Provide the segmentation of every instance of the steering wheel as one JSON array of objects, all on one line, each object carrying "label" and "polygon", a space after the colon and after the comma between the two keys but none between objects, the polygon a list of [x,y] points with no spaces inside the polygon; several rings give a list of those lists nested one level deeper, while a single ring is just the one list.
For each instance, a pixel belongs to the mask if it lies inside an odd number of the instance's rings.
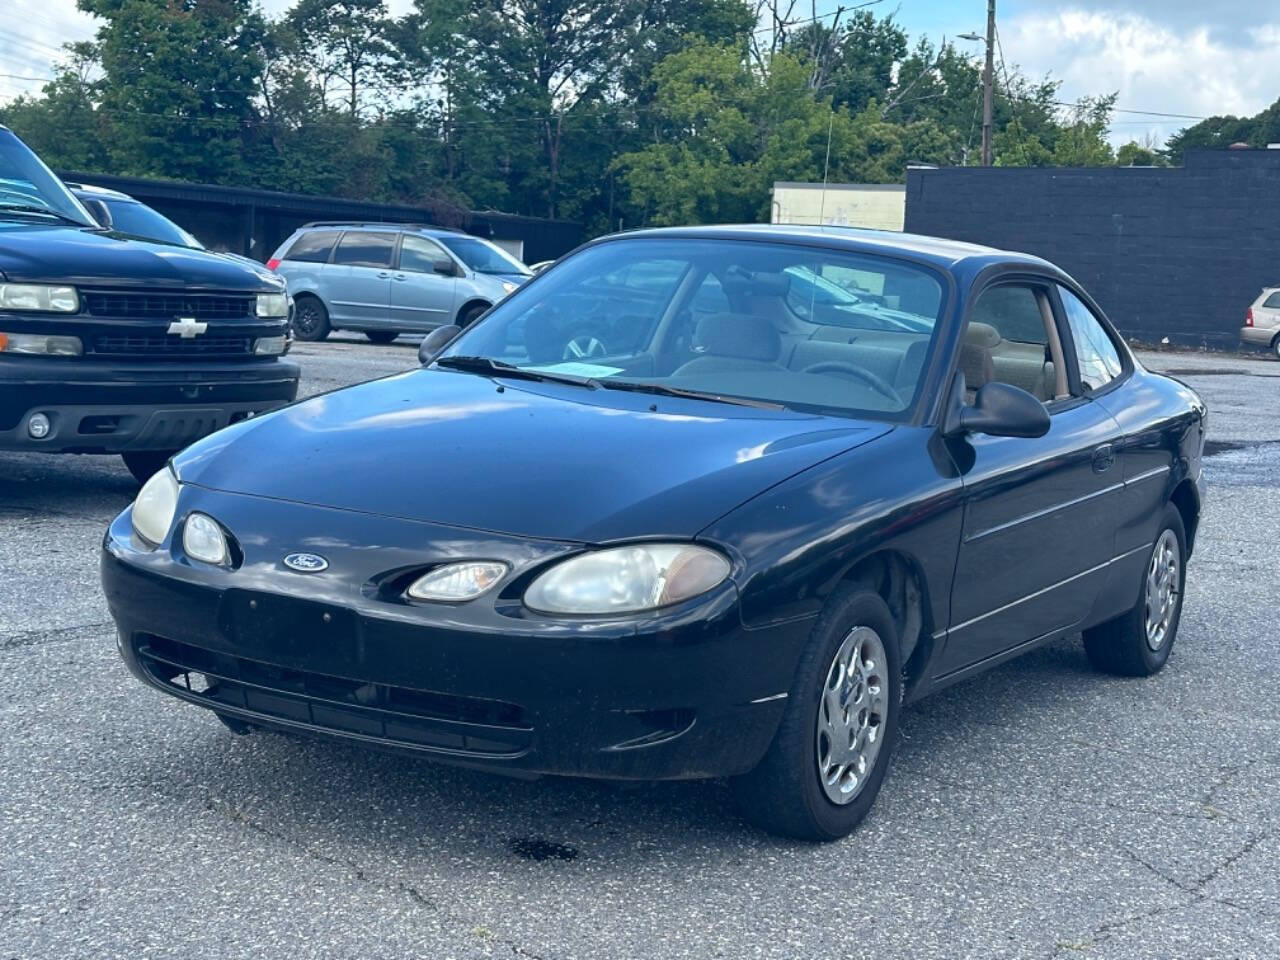
[{"label": "steering wheel", "polygon": [[878,375],[867,369],[842,361],[823,361],[804,368],[803,373],[838,373],[850,375],[872,387],[875,391],[896,404],[901,404],[902,398],[895,389]]}]

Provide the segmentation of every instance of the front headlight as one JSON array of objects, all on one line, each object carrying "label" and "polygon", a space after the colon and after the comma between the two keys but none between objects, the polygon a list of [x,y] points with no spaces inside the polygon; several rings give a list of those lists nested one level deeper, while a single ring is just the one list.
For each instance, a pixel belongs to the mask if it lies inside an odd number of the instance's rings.
[{"label": "front headlight", "polygon": [[728,560],[717,552],[696,545],[678,544],[640,544],[591,552],[564,561],[536,578],[524,595],[524,604],[535,610],[548,613],[599,614],[639,612],[681,602],[711,590],[727,578],[731,569]]},{"label": "front headlight", "polygon": [[31,284],[0,283],[0,309],[27,311],[74,313],[80,309],[80,303],[77,291],[74,287]]},{"label": "front headlight", "polygon": [[493,561],[455,562],[438,567],[419,578],[406,589],[407,596],[413,599],[440,602],[460,602],[476,598],[491,589],[506,573],[508,568],[505,563]]},{"label": "front headlight", "polygon": [[259,294],[256,298],[256,316],[260,318],[287,318],[289,305],[287,293],[283,293]]},{"label": "front headlight", "polygon": [[0,352],[34,355],[79,356],[83,353],[83,345],[78,337],[66,336],[12,333],[0,332]]},{"label": "front headlight", "polygon": [[288,344],[285,336],[278,336],[274,337],[267,337],[257,338],[254,345],[254,355],[283,355],[287,350]]},{"label": "front headlight", "polygon": [[171,527],[176,510],[179,488],[179,484],[170,467],[166,466],[151,477],[143,486],[134,502],[132,514],[133,529],[140,537],[154,545],[160,544]]}]

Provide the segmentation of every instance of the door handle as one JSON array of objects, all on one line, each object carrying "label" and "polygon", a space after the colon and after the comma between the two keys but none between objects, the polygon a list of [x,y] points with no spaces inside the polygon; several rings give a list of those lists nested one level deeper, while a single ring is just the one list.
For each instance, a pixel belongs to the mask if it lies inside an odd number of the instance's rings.
[{"label": "door handle", "polygon": [[1113,465],[1115,458],[1114,447],[1110,444],[1104,444],[1093,451],[1092,464],[1094,472],[1100,474],[1105,472]]},{"label": "door handle", "polygon": [[394,280],[399,281],[404,281],[408,279],[405,274],[395,274],[393,277]]},{"label": "door handle", "polygon": [[385,271],[379,271],[376,276],[379,278],[388,278],[390,275],[390,273]]}]

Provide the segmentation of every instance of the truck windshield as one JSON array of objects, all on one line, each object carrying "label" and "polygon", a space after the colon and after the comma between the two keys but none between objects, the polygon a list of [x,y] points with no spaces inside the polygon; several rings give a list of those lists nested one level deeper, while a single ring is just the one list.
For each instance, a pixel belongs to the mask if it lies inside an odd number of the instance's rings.
[{"label": "truck windshield", "polygon": [[62,183],[19,138],[7,129],[0,127],[0,218],[48,216],[72,221],[87,226],[96,226],[95,221]]}]

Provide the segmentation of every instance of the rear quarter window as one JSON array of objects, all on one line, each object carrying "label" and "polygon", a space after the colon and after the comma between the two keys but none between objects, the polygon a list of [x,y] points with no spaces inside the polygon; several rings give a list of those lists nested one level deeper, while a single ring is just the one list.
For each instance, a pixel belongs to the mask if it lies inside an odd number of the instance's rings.
[{"label": "rear quarter window", "polygon": [[1280,291],[1276,291],[1267,296],[1261,306],[1265,308],[1274,309],[1280,309]]},{"label": "rear quarter window", "polygon": [[323,263],[328,261],[331,251],[338,236],[337,231],[313,231],[302,235],[295,241],[282,259],[302,262]]}]

